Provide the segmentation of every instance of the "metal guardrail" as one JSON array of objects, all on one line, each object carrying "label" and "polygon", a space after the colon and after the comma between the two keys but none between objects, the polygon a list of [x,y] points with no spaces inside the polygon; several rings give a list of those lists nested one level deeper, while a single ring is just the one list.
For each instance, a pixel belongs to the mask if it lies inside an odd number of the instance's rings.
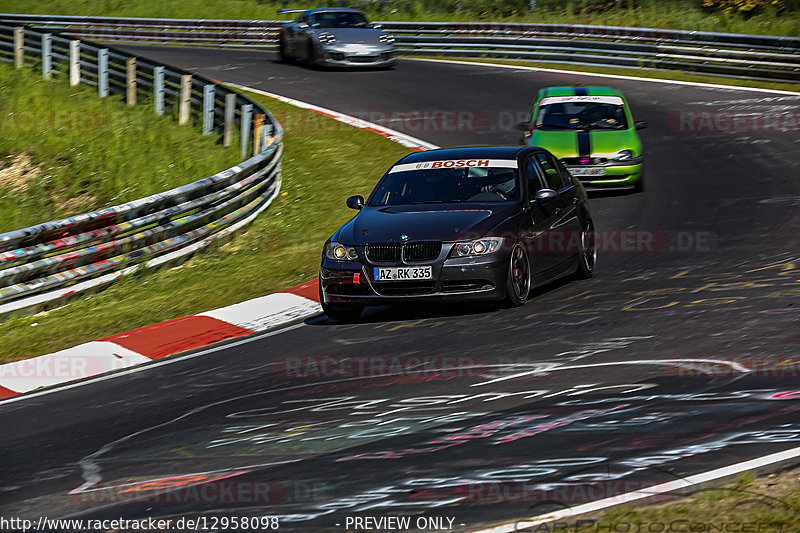
[{"label": "metal guardrail", "polygon": [[237,92],[218,85],[208,79],[124,53],[112,48],[26,28],[0,25],[0,61],[13,62],[19,67],[39,66],[45,79],[61,73],[73,84],[82,83],[96,86],[100,97],[121,93],[130,105],[144,100],[159,114],[176,112],[181,123],[201,125],[203,134],[221,133],[225,145],[231,145],[238,130],[243,162],[207,178],[138,200],[63,219],[0,234],[0,316],[53,306],[78,293],[102,286],[145,265],[152,267],[176,261],[243,227],[269,206],[280,190],[283,129],[266,108]]},{"label": "metal guardrail", "polygon": [[[639,69],[673,70],[720,76],[787,82],[800,82],[800,38],[675,30],[558,24],[441,22],[382,22],[383,26],[397,37],[398,52],[406,54],[469,58],[503,58],[528,60],[543,63],[563,63]],[[228,47],[275,48],[282,20],[200,20],[51,16],[0,14],[0,19],[62,32],[70,36],[117,43]]]}]

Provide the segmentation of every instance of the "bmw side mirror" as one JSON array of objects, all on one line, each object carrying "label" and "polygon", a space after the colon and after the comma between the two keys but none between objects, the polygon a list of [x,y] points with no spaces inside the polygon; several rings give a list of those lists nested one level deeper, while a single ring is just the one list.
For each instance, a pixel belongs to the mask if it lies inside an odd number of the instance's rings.
[{"label": "bmw side mirror", "polygon": [[346,202],[347,207],[357,210],[361,210],[364,206],[364,198],[359,195],[355,195],[348,198]]},{"label": "bmw side mirror", "polygon": [[635,120],[634,122],[636,130],[641,130],[647,128],[648,125],[646,121],[642,120]]},{"label": "bmw side mirror", "polygon": [[558,194],[555,190],[544,188],[546,189],[541,189],[536,193],[535,197],[535,201],[545,202],[558,196]]},{"label": "bmw side mirror", "polygon": [[517,124],[517,129],[520,131],[526,132],[530,131],[531,127],[531,122],[529,121],[522,121]]}]

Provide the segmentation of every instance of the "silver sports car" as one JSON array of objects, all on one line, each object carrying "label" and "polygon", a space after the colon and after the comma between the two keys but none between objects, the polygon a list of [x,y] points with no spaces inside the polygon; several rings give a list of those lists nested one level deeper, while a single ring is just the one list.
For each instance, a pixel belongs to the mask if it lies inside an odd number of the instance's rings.
[{"label": "silver sports car", "polygon": [[394,65],[395,59],[394,38],[378,26],[370,22],[360,10],[345,8],[316,8],[305,10],[284,10],[280,12],[299,12],[297,19],[284,25],[281,29],[279,40],[279,55],[284,62],[299,59],[306,60],[309,66],[374,67],[390,67]]}]

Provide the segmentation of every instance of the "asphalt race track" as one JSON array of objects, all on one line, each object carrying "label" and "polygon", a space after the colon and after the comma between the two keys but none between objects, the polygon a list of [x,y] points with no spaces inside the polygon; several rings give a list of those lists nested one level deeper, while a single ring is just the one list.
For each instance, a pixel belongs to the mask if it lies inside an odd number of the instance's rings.
[{"label": "asphalt race track", "polygon": [[321,317],[273,334],[211,349],[204,356],[153,365],[145,370],[0,405],[0,448],[3,458],[0,516],[98,518],[279,517],[281,531],[344,531],[348,517],[426,517],[462,532],[647,487],[800,445],[800,305],[800,126],[786,127],[788,116],[797,117],[800,96],[419,61],[403,61],[392,71],[315,71],[275,62],[270,52],[129,48],[139,53],[213,78],[238,83],[372,119],[439,145],[514,144],[520,136],[513,128],[539,88],[550,85],[612,85],[624,90],[636,118],[646,120],[647,190],[641,194],[595,196],[590,203],[601,243],[597,275],[589,281],[561,283],[542,289],[522,308],[430,307],[423,309],[370,308],[358,324],[340,325]]}]

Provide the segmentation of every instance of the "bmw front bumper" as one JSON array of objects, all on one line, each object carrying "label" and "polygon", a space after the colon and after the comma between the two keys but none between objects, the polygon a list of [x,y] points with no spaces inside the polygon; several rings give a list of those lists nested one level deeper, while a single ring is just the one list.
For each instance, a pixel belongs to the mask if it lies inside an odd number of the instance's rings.
[{"label": "bmw front bumper", "polygon": [[[438,259],[430,262],[420,263],[395,262],[391,263],[373,263],[366,260],[363,247],[356,247],[360,258],[356,261],[335,261],[325,257],[322,262],[319,279],[324,301],[329,304],[381,305],[408,302],[441,302],[502,300],[506,295],[506,283],[509,257],[507,253],[500,252],[476,257],[448,258],[452,244],[445,244]],[[415,267],[432,266],[433,280],[385,281],[374,281],[374,268],[401,267]]]}]

